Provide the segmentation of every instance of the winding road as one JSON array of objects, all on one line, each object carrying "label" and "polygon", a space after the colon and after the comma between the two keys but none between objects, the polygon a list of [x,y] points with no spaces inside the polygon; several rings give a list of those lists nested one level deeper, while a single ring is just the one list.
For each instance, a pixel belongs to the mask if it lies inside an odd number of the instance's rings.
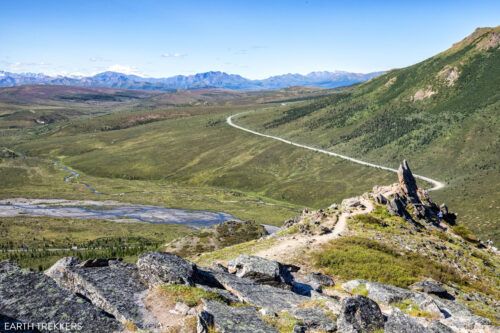
[{"label": "winding road", "polygon": [[[279,137],[258,132],[238,125],[233,122],[233,118],[234,118],[253,111],[244,112],[229,116],[226,119],[227,124],[231,126],[240,130],[260,136],[280,141],[287,144],[321,153],[336,157],[343,159],[362,165],[383,170],[392,172],[397,173],[397,169],[392,168],[368,162],[353,158],[348,156],[317,148],[298,143],[285,139]],[[414,177],[432,184],[434,186],[427,190],[432,191],[441,189],[445,187],[445,183],[435,180],[431,178],[415,174],[414,173]]]}]

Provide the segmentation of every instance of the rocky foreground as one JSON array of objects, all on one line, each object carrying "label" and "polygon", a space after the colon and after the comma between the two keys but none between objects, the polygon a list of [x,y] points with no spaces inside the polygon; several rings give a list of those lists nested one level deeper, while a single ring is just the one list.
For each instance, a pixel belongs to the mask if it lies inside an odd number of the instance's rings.
[{"label": "rocky foreground", "polygon": [[[474,315],[464,306],[454,301],[454,297],[440,284],[431,280],[422,281],[407,289],[361,280],[348,281],[339,288],[338,296],[326,295],[321,290],[336,284],[331,277],[318,273],[299,275],[300,268],[257,257],[243,255],[230,262],[228,266],[200,267],[173,254],[165,253],[148,253],[141,256],[135,265],[113,260],[93,260],[81,262],[71,257],[63,258],[43,274],[24,270],[9,262],[1,262],[0,267],[0,308],[2,328],[16,327],[21,323],[34,329],[24,331],[59,332],[112,332],[141,330],[156,332],[213,332],[212,327],[218,332],[278,332],[278,328],[272,323],[285,313],[293,332],[399,332],[496,332],[487,319]],[[150,300],[168,296],[160,292],[163,285],[178,285],[206,290],[211,299],[202,299],[200,304],[187,304],[180,298],[169,304],[152,304]],[[416,308],[429,314],[429,318],[414,318],[391,306],[395,302],[411,302]],[[362,291],[364,295],[356,295],[356,291]]]},{"label": "rocky foreground", "polygon": [[[338,282],[331,276],[312,270],[310,265],[300,267],[293,264],[300,262],[288,248],[277,246],[285,263],[254,255],[235,255],[223,265],[212,261],[210,267],[203,267],[172,253],[154,252],[143,254],[134,265],[114,259],[98,259],[82,261],[72,257],[63,258],[42,274],[23,269],[14,263],[6,261],[0,263],[0,332],[234,332],[350,332],[427,333],[469,332],[500,332],[490,320],[473,313],[462,300],[464,293],[453,287],[426,277],[406,288],[360,279]],[[463,257],[465,253],[477,251],[481,244],[469,245],[458,236],[448,232],[456,217],[444,205],[438,206],[429,198],[428,193],[418,188],[407,163],[403,163],[398,173],[399,183],[392,186],[376,187],[373,192],[360,197],[345,200],[340,206],[316,212],[306,211],[297,218],[286,222],[282,233],[266,237],[289,242],[300,242],[306,238],[316,242],[305,242],[301,248],[320,243],[320,239],[333,240],[341,235],[336,233],[339,223],[343,222],[342,234],[355,233],[360,223],[353,220],[350,231],[346,231],[347,219],[371,212],[375,206],[387,210],[399,221],[396,236],[388,236],[388,231],[380,231],[390,227],[375,219],[377,227],[370,231],[366,228],[361,231],[376,238],[384,237],[409,251],[426,252],[430,261],[438,259],[474,283],[481,280],[481,271],[456,260],[457,256]],[[478,297],[486,303],[495,304],[494,296],[488,297],[470,293],[467,297]],[[434,243],[428,241],[432,235],[438,235]]]}]

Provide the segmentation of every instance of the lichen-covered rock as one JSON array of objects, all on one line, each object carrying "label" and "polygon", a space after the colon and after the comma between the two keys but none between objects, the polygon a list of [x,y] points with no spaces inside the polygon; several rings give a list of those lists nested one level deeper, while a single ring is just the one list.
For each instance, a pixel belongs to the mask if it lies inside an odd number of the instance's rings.
[{"label": "lichen-covered rock", "polygon": [[434,333],[454,333],[454,330],[453,330],[449,327],[438,321],[434,321],[427,327]]},{"label": "lichen-covered rock", "polygon": [[46,271],[46,275],[50,276],[57,282],[59,286],[72,292],[83,296],[90,300],[94,305],[111,314],[122,322],[133,322],[137,327],[142,328],[152,327],[155,323],[143,304],[142,299],[148,289],[146,285],[142,283],[135,265],[127,264],[118,261],[102,259],[90,260],[80,263],[74,258],[68,257],[60,260]]},{"label": "lichen-covered rock", "polygon": [[357,296],[345,298],[342,302],[342,307],[337,322],[338,332],[353,333],[371,332],[384,327],[384,317],[377,303],[366,297],[357,295]]},{"label": "lichen-covered rock", "polygon": [[17,265],[7,262],[0,262],[0,312],[4,320],[10,322],[17,321],[37,325],[37,329],[42,332],[60,332],[105,333],[118,331],[122,329],[122,324],[89,302],[58,286],[54,280],[42,274],[20,269]]},{"label": "lichen-covered rock", "polygon": [[323,332],[335,332],[337,329],[337,325],[333,318],[326,313],[323,309],[319,308],[314,308],[300,308],[294,309],[290,311],[293,316],[300,321],[302,325],[308,330],[315,330]]},{"label": "lichen-covered rock", "polygon": [[314,272],[306,275],[298,274],[294,274],[293,277],[294,278],[292,290],[297,293],[301,295],[307,296],[311,296],[311,291],[322,292],[322,287],[328,286],[332,286],[335,284],[333,279],[329,276],[320,273]]},{"label": "lichen-covered rock", "polygon": [[258,312],[255,308],[250,306],[240,307],[232,307],[216,301],[205,301],[203,310],[198,319],[198,332],[208,332],[208,327],[213,326],[219,333],[277,333],[277,330],[266,323],[261,319]]},{"label": "lichen-covered rock", "polygon": [[288,269],[287,266],[283,265],[276,261],[266,259],[261,257],[245,255],[241,255],[229,262],[227,267],[229,272],[235,274],[239,277],[248,278],[258,283],[271,285],[275,286],[279,286],[284,284],[291,285],[293,278]]},{"label": "lichen-covered rock", "polygon": [[410,289],[414,291],[426,293],[435,295],[441,298],[450,299],[454,299],[454,297],[450,294],[448,292],[442,285],[442,284],[436,281],[429,279],[428,279],[418,282],[417,282],[410,286]]},{"label": "lichen-covered rock", "polygon": [[412,298],[413,294],[414,293],[409,290],[390,285],[374,282],[366,282],[366,288],[368,292],[368,297],[378,303],[383,303],[387,304],[392,303],[403,301],[403,300]]},{"label": "lichen-covered rock", "polygon": [[405,314],[398,309],[394,309],[390,316],[388,318],[384,328],[384,333],[433,333],[432,329],[426,327],[421,324],[415,319]]},{"label": "lichen-covered rock", "polygon": [[442,323],[457,330],[468,331],[476,330],[477,332],[481,332],[490,330],[493,332],[494,330],[491,326],[491,322],[486,318],[475,315],[464,305],[454,301],[440,298],[434,297],[435,302],[444,315],[445,319],[441,319]]},{"label": "lichen-covered rock", "polygon": [[241,278],[232,274],[218,271],[213,271],[209,273],[227,290],[238,297],[240,301],[254,305],[263,308],[267,308],[275,312],[279,312],[283,310],[288,310],[298,306],[311,298],[299,295],[291,291],[267,285],[257,283],[252,280],[244,278]]},{"label": "lichen-covered rock", "polygon": [[196,265],[183,259],[175,254],[158,252],[150,252],[140,256],[137,262],[139,273],[142,278],[150,287],[162,284],[179,284],[194,285],[194,276],[196,268]]}]

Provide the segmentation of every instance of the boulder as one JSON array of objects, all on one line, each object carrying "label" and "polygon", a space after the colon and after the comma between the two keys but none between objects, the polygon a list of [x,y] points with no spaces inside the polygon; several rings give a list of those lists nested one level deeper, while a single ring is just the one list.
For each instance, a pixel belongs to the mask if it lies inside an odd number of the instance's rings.
[{"label": "boulder", "polygon": [[148,289],[146,285],[142,283],[139,274],[135,265],[128,264],[113,260],[101,259],[89,260],[79,263],[76,258],[69,257],[61,259],[45,272],[46,275],[53,278],[57,283],[61,287],[76,294],[81,295],[101,309],[111,314],[121,322],[133,322],[137,327],[142,328],[152,327],[155,323],[153,317],[146,309],[142,303],[142,299]]},{"label": "boulder", "polygon": [[211,271],[210,273],[216,281],[226,289],[236,296],[240,302],[248,303],[262,308],[266,308],[278,313],[283,310],[289,310],[296,307],[311,299],[307,297],[299,295],[291,291],[267,285],[259,284],[252,280],[245,278],[241,278],[233,274],[217,271]]},{"label": "boulder", "polygon": [[324,332],[335,332],[337,329],[337,324],[323,309],[319,308],[299,308],[291,310],[291,314],[297,319],[301,322],[301,326],[305,327],[307,331],[312,330]]},{"label": "boulder", "polygon": [[434,333],[454,333],[454,330],[453,330],[449,327],[438,321],[434,321],[427,327]]},{"label": "boulder", "polygon": [[194,277],[196,269],[196,265],[174,254],[158,252],[150,252],[140,256],[137,262],[138,271],[141,277],[150,287],[163,284],[179,284],[194,285]]},{"label": "boulder", "polygon": [[383,205],[387,204],[387,200],[388,201],[386,197],[380,193],[378,193],[374,195],[374,199],[377,204]]},{"label": "boulder", "polygon": [[314,272],[306,275],[294,275],[294,278],[292,290],[297,293],[306,296],[311,296],[311,291],[322,292],[322,288],[326,286],[332,286],[335,284],[333,279],[329,276],[325,275],[321,273]]},{"label": "boulder", "polygon": [[91,303],[67,290],[59,287],[54,280],[44,274],[27,271],[10,262],[0,262],[0,306],[1,320],[8,323],[30,323],[35,326],[26,330],[36,328],[32,331],[51,332],[100,332],[105,333],[118,331],[123,328],[120,322]]},{"label": "boulder", "polygon": [[428,279],[412,284],[409,288],[414,291],[435,295],[441,298],[449,299],[453,300],[454,298],[442,285],[442,284],[436,281],[431,279]]},{"label": "boulder", "polygon": [[228,263],[228,271],[239,277],[248,278],[258,283],[276,286],[285,285],[292,285],[293,278],[287,266],[283,265],[278,262],[255,256],[241,255]]},{"label": "boulder", "polygon": [[433,333],[432,329],[426,327],[421,324],[415,319],[405,314],[398,309],[393,309],[393,311],[388,318],[384,328],[384,333]]},{"label": "boulder", "polygon": [[356,208],[365,208],[365,207],[362,203],[360,197],[354,197],[352,198],[344,199],[341,203],[341,207],[344,211],[345,210]]},{"label": "boulder", "polygon": [[368,297],[378,303],[385,303],[387,304],[392,303],[399,302],[406,299],[412,298],[413,294],[412,292],[406,289],[400,288],[395,286],[379,283],[373,282],[369,282],[365,285],[368,291]]},{"label": "boulder", "polygon": [[457,330],[468,331],[475,329],[479,331],[487,331],[486,326],[493,330],[491,327],[491,322],[486,318],[475,315],[464,305],[460,303],[451,300],[435,297],[433,297],[435,302],[441,311],[444,315],[445,319],[441,319],[441,322],[448,326],[456,329]]},{"label": "boulder", "polygon": [[357,296],[345,298],[342,302],[342,307],[337,322],[338,332],[352,333],[371,332],[375,330],[383,328],[384,324],[384,317],[377,303],[366,297],[357,295]]},{"label": "boulder", "polygon": [[277,333],[277,330],[266,323],[261,319],[258,312],[255,308],[250,306],[240,307],[232,307],[216,301],[211,301],[209,300],[204,302],[203,310],[198,317],[198,332],[208,332],[212,326],[220,333]]}]

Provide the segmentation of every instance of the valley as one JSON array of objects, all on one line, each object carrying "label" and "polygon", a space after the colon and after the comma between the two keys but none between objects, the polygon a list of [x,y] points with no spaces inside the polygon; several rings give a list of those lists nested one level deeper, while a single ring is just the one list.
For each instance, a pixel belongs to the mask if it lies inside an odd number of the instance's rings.
[{"label": "valley", "polygon": [[500,4],[494,1],[455,2],[229,1],[46,1],[20,0],[7,2],[0,11],[0,237],[0,332],[81,333],[500,333],[500,27],[497,23]]}]

